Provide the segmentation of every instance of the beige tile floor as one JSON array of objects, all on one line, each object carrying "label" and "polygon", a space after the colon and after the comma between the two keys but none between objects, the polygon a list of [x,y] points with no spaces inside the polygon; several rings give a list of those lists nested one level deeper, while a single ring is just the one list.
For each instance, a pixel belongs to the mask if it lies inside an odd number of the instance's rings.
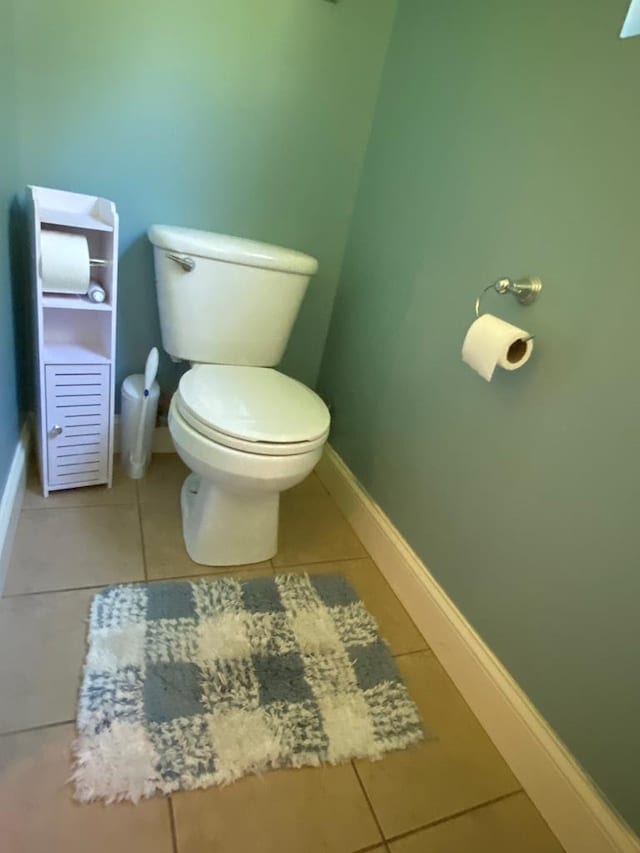
[{"label": "beige tile floor", "polygon": [[175,455],[155,456],[146,480],[136,484],[119,475],[112,490],[96,488],[56,494],[44,501],[33,476],[29,482],[0,612],[0,847],[4,853],[212,853],[353,853],[366,850],[399,853],[559,853],[562,849],[456,690],[363,547],[315,475],[282,497],[280,553],[271,561],[240,569],[217,569],[211,573],[264,574],[286,571],[344,572],[375,615],[432,735],[428,741],[375,762],[357,761],[339,766],[275,772],[244,779],[232,785],[131,804],[79,806],[71,799],[69,753],[83,655],[89,602],[95,589],[108,583],[204,575],[206,570],[188,559],[181,541],[178,492],[186,471]]}]

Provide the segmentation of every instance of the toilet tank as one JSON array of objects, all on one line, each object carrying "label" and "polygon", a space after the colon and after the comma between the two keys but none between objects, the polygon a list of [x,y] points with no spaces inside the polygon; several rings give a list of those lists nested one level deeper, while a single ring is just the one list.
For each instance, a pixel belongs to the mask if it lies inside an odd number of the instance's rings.
[{"label": "toilet tank", "polygon": [[318,263],[314,258],[299,252],[249,240],[185,228],[155,225],[147,233],[153,246],[156,283],[163,347],[174,358],[193,362],[257,366],[275,366],[280,362],[311,276],[317,271]]}]

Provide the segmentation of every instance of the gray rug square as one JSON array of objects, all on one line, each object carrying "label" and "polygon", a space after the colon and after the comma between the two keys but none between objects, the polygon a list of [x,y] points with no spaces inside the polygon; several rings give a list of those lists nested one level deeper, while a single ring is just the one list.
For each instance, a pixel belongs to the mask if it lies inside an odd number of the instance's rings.
[{"label": "gray rug square", "polygon": [[278,768],[342,762],[356,757],[380,758],[386,751],[407,747],[425,737],[422,722],[375,622],[342,575],[290,575],[244,580],[232,578],[113,586],[96,594],[91,607],[87,655],[79,705],[74,776],[77,800],[128,800],[231,782],[247,774]]}]

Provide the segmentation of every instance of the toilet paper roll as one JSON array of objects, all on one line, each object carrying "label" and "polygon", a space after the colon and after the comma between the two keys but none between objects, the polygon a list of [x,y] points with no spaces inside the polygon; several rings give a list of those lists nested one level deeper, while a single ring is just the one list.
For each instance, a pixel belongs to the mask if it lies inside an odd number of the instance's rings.
[{"label": "toilet paper roll", "polygon": [[60,232],[43,229],[40,234],[41,268],[42,289],[46,292],[73,294],[86,294],[90,283],[90,260],[88,244],[85,236],[67,232]]},{"label": "toilet paper roll", "polygon": [[491,381],[497,365],[508,371],[517,370],[528,362],[533,350],[533,342],[529,333],[489,314],[484,314],[471,325],[466,335],[462,349],[462,359],[487,381]]}]

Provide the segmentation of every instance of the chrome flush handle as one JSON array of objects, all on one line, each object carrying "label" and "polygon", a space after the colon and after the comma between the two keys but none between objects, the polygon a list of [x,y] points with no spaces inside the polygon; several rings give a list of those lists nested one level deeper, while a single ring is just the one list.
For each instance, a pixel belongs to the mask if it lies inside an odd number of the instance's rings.
[{"label": "chrome flush handle", "polygon": [[185,272],[192,272],[196,265],[195,260],[191,257],[187,256],[183,256],[172,253],[167,253],[166,256],[167,257],[175,262],[180,265]]}]

